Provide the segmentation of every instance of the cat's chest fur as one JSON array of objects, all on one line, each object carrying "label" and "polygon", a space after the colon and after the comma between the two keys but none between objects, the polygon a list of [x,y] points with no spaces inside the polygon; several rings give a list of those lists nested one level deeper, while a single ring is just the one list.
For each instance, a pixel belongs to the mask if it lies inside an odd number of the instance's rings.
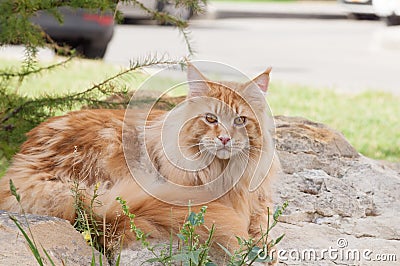
[{"label": "cat's chest fur", "polygon": [[[207,188],[207,192],[215,195],[215,199],[225,195],[229,192],[243,196],[248,194],[248,187],[253,174],[254,167],[249,161],[236,158],[231,158],[231,160],[220,160],[216,158],[210,160],[206,166],[198,166],[195,161],[189,166],[190,170],[184,167],[177,165],[171,157],[181,152],[176,142],[175,144],[172,137],[168,144],[159,141],[162,132],[162,128],[156,126],[146,127],[140,119],[143,116],[139,115],[139,119],[130,119],[136,123],[125,124],[122,133],[121,143],[124,153],[124,158],[129,171],[129,176],[141,185],[145,186],[149,184],[162,187],[167,182],[175,184],[179,186],[189,186],[193,187],[206,185],[211,182],[215,183]],[[167,156],[164,145],[171,145],[174,147],[169,149]],[[134,113],[131,117],[135,117]],[[178,123],[175,127],[179,127]]]}]

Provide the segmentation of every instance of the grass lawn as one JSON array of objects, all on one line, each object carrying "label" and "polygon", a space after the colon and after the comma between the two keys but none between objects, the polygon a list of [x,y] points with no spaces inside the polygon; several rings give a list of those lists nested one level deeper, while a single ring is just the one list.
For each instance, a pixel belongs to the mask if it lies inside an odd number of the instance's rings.
[{"label": "grass lawn", "polygon": [[[400,162],[400,98],[392,95],[379,92],[368,92],[354,95],[337,93],[331,90],[272,83],[267,98],[274,115],[301,116],[317,122],[323,123],[342,132],[354,147],[363,154],[373,158]],[[34,97],[42,93],[50,94],[68,91],[81,91],[121,70],[115,66],[106,64],[101,61],[79,60],[74,60],[67,65],[47,73],[30,77],[18,88],[19,93]],[[117,85],[135,89],[142,83],[146,76],[142,74],[131,74],[117,81]],[[0,60],[0,69],[18,66],[16,61],[10,61]],[[0,177],[4,170],[6,163],[0,159]]]},{"label": "grass lawn", "polygon": [[361,153],[371,158],[395,161],[400,161],[400,97],[396,97],[390,94],[370,91],[354,95],[338,93],[328,89],[319,89],[297,86],[291,86],[276,84],[272,84],[268,98],[272,112],[277,115],[300,116],[307,118],[314,121],[323,123],[343,133],[352,145]]},{"label": "grass lawn", "polygon": [[[79,92],[89,88],[94,84],[98,83],[122,70],[121,68],[109,64],[105,64],[103,61],[75,59],[67,63],[65,67],[60,67],[45,73],[37,75],[32,75],[19,86],[17,88],[20,94],[32,97],[42,94],[56,94],[66,92]],[[124,77],[124,79],[119,81],[119,85],[128,85],[140,84],[144,79],[144,75],[129,75]],[[0,60],[0,69],[11,69],[15,71],[18,71],[22,63],[20,62],[9,60]],[[43,63],[43,67],[52,64],[51,63]]]}]

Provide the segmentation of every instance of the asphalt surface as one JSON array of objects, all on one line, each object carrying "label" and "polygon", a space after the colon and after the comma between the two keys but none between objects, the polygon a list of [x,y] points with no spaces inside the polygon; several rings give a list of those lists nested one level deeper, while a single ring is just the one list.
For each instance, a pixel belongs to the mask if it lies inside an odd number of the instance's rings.
[{"label": "asphalt surface", "polygon": [[[194,59],[208,60],[222,62],[238,69],[252,77],[262,72],[269,66],[273,66],[272,82],[302,85],[317,88],[328,88],[351,93],[368,90],[380,90],[400,94],[398,74],[399,72],[400,50],[390,48],[385,45],[385,35],[387,28],[382,22],[376,21],[333,20],[309,19],[274,19],[270,18],[246,19],[235,19],[205,20],[194,20],[191,24],[191,41],[196,52]],[[187,50],[181,35],[173,27],[163,27],[151,25],[120,25],[116,29],[115,35],[106,54],[105,60],[112,63],[123,65],[127,65],[131,59],[140,58],[149,53],[161,55],[166,54],[173,58],[178,58],[187,55]],[[218,72],[218,69],[209,69],[209,72]],[[231,77],[222,77],[227,80]]]},{"label": "asphalt surface", "polygon": [[216,2],[211,1],[208,5],[208,12],[209,16],[212,16],[217,19],[232,18],[270,18],[315,19],[346,19],[347,17],[346,9],[334,1],[325,1],[317,2],[319,1],[305,2],[288,2],[286,3],[270,2]]}]

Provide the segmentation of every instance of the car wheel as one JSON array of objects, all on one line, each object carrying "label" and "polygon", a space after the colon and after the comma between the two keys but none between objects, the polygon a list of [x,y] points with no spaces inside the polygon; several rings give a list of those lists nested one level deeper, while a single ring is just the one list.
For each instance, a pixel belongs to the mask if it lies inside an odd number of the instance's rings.
[{"label": "car wheel", "polygon": [[360,20],[377,20],[380,18],[374,14],[355,13],[351,13],[347,16],[351,19]]},{"label": "car wheel", "polygon": [[103,44],[88,42],[83,45],[82,53],[84,57],[91,59],[100,59],[104,57],[107,48],[107,44]]},{"label": "car wheel", "polygon": [[385,21],[387,26],[393,26],[400,25],[400,16],[398,16],[394,14],[391,15],[387,17],[385,17]]}]

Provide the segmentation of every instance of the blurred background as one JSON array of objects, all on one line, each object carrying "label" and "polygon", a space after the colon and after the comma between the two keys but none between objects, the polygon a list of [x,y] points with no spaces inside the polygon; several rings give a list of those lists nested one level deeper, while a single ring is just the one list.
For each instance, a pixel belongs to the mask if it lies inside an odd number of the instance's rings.
[{"label": "blurred background", "polygon": [[[321,87],[328,87],[349,92],[377,89],[399,94],[397,74],[399,70],[400,34],[400,0],[348,0],[330,1],[260,0],[208,0],[203,14],[194,14],[189,8],[179,7],[156,0],[141,0],[143,4],[150,9],[169,13],[185,20],[190,20],[190,39],[195,53],[193,59],[198,59],[218,61],[231,65],[251,75],[261,72],[268,66],[273,66],[273,80]],[[94,26],[84,26],[97,21],[104,29],[113,21],[83,14],[80,22],[76,17],[68,19],[72,15],[65,11],[66,17],[63,27],[60,31],[57,21],[49,15],[35,17],[34,21],[40,24],[54,38],[78,47],[90,58],[104,58],[105,62],[127,67],[131,59],[150,54],[166,55],[176,58],[186,56],[188,52],[185,42],[176,29],[153,21],[149,15],[137,6],[127,3],[119,3],[118,8],[123,14],[123,24],[113,26],[113,37],[110,28],[103,30],[93,30]],[[1,49],[1,56],[13,56],[13,49],[20,53],[16,47],[9,49]],[[53,56],[50,50],[47,56]]]}]

